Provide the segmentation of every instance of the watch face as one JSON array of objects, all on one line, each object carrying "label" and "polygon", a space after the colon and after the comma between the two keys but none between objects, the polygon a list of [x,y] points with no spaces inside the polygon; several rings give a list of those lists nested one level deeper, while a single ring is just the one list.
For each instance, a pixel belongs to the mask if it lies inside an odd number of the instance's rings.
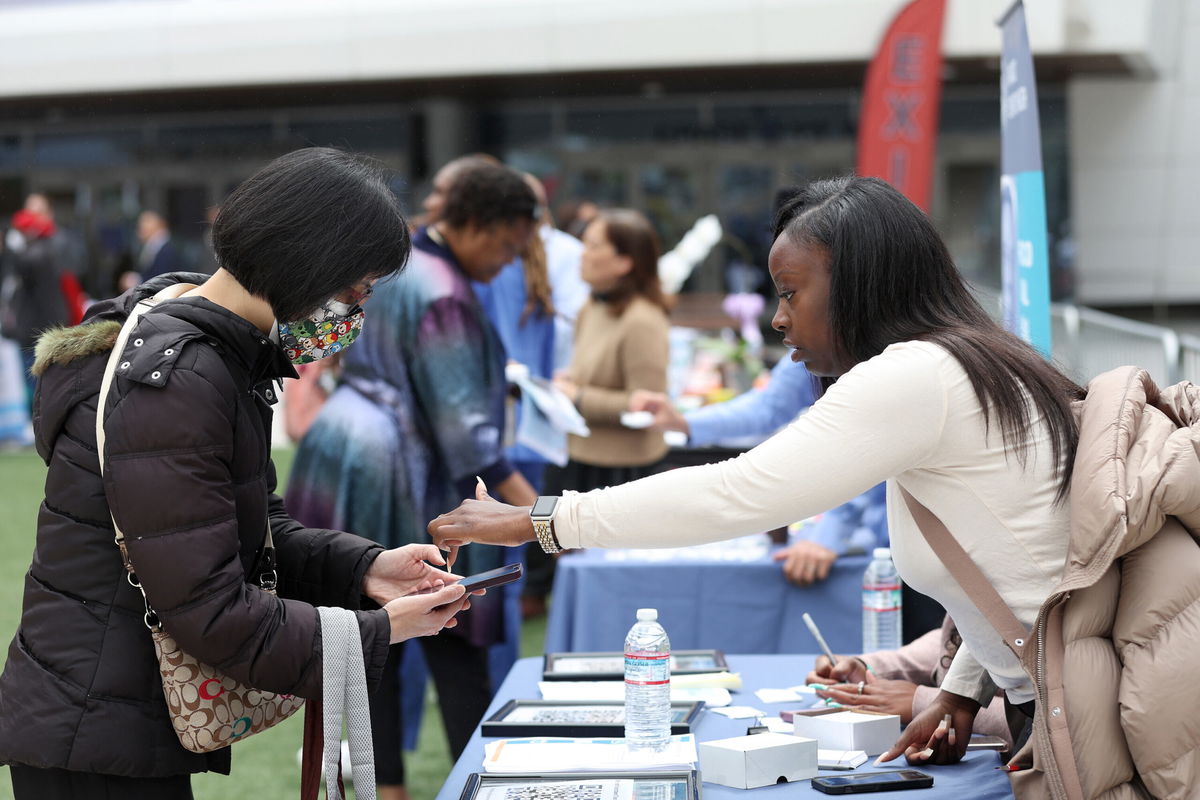
[{"label": "watch face", "polygon": [[536,517],[547,517],[552,514],[560,498],[556,496],[540,496],[535,503],[531,512],[531,516]]}]

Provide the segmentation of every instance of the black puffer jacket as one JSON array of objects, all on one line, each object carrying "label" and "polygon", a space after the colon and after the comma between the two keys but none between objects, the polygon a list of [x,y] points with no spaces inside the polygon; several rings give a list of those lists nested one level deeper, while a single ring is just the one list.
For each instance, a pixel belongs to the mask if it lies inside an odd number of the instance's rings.
[{"label": "black puffer jacket", "polygon": [[[131,336],[107,402],[105,475],[102,486],[95,446],[95,407],[104,366],[119,327],[137,300],[190,275],[167,275],[92,309],[84,326],[53,331],[38,343],[40,378],[34,413],[38,451],[49,466],[32,565],[26,576],[22,619],[0,679],[0,762],[138,777],[229,770],[229,748],[205,756],[180,747],[169,721],[141,596],[128,582],[113,536],[109,508],[125,533],[132,562],[163,624],[186,652],[257,688],[312,697],[320,695],[322,649],[316,604],[359,608],[363,575],[382,548],[350,534],[306,529],[287,517],[275,490],[276,477],[269,457],[272,379],[295,373],[281,351],[248,322],[199,297],[164,302],[143,316]],[[386,611],[359,611],[368,681],[379,680],[391,633]],[[268,515],[278,553],[279,598],[248,584],[263,545]]]}]

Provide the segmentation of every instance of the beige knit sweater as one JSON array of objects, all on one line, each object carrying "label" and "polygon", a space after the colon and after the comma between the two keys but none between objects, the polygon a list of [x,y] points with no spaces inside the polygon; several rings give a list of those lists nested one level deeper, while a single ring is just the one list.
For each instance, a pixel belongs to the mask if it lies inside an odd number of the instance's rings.
[{"label": "beige knit sweater", "polygon": [[667,451],[661,432],[629,429],[620,424],[620,415],[628,409],[629,397],[635,388],[665,393],[669,326],[667,315],[657,305],[636,296],[620,317],[614,316],[606,303],[591,298],[582,308],[577,319],[574,348],[569,374],[581,389],[577,406],[592,431],[590,437],[569,436],[569,454],[572,460],[599,466],[644,466],[659,460]]}]

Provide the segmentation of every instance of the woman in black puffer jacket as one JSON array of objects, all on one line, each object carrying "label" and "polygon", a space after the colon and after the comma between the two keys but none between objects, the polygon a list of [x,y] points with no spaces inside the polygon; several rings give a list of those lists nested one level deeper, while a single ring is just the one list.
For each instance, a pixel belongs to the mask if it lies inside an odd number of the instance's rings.
[{"label": "woman in black puffer jacket", "polygon": [[[368,682],[377,681],[391,643],[440,631],[468,603],[453,583],[431,593],[413,594],[447,577],[428,563],[445,563],[431,544],[385,551],[373,542],[345,533],[304,528],[288,517],[278,496],[270,451],[271,408],[277,397],[273,383],[296,374],[292,366],[348,346],[363,321],[361,304],[375,279],[402,270],[411,247],[406,223],[379,170],[339,151],[313,148],[282,156],[246,181],[228,198],[214,226],[214,245],[222,267],[214,276],[168,274],[92,308],[84,325],[47,332],[38,343],[35,371],[40,377],[34,412],[38,451],[49,466],[33,561],[25,579],[23,615],[0,678],[0,763],[9,763],[16,797],[191,797],[190,773],[229,770],[229,749],[198,755],[180,746],[169,720],[142,598],[128,581],[113,535],[113,519],[125,534],[130,559],[163,626],[187,653],[252,687],[313,698],[320,695],[322,652],[317,604],[358,609]],[[102,479],[96,451],[95,414],[102,374],[121,325],[138,300],[164,292],[171,297],[142,316],[128,340],[105,407],[106,460]],[[276,546],[278,597],[254,586],[268,523]],[[313,322],[332,332],[307,337]]]}]

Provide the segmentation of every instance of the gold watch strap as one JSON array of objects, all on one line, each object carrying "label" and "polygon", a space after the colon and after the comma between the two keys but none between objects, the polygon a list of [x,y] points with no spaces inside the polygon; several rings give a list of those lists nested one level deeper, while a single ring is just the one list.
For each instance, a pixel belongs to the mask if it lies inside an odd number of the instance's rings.
[{"label": "gold watch strap", "polygon": [[536,538],[543,551],[548,554],[555,554],[562,551],[562,549],[553,533],[551,526],[551,521],[547,519],[542,520],[534,519],[533,524]]}]

